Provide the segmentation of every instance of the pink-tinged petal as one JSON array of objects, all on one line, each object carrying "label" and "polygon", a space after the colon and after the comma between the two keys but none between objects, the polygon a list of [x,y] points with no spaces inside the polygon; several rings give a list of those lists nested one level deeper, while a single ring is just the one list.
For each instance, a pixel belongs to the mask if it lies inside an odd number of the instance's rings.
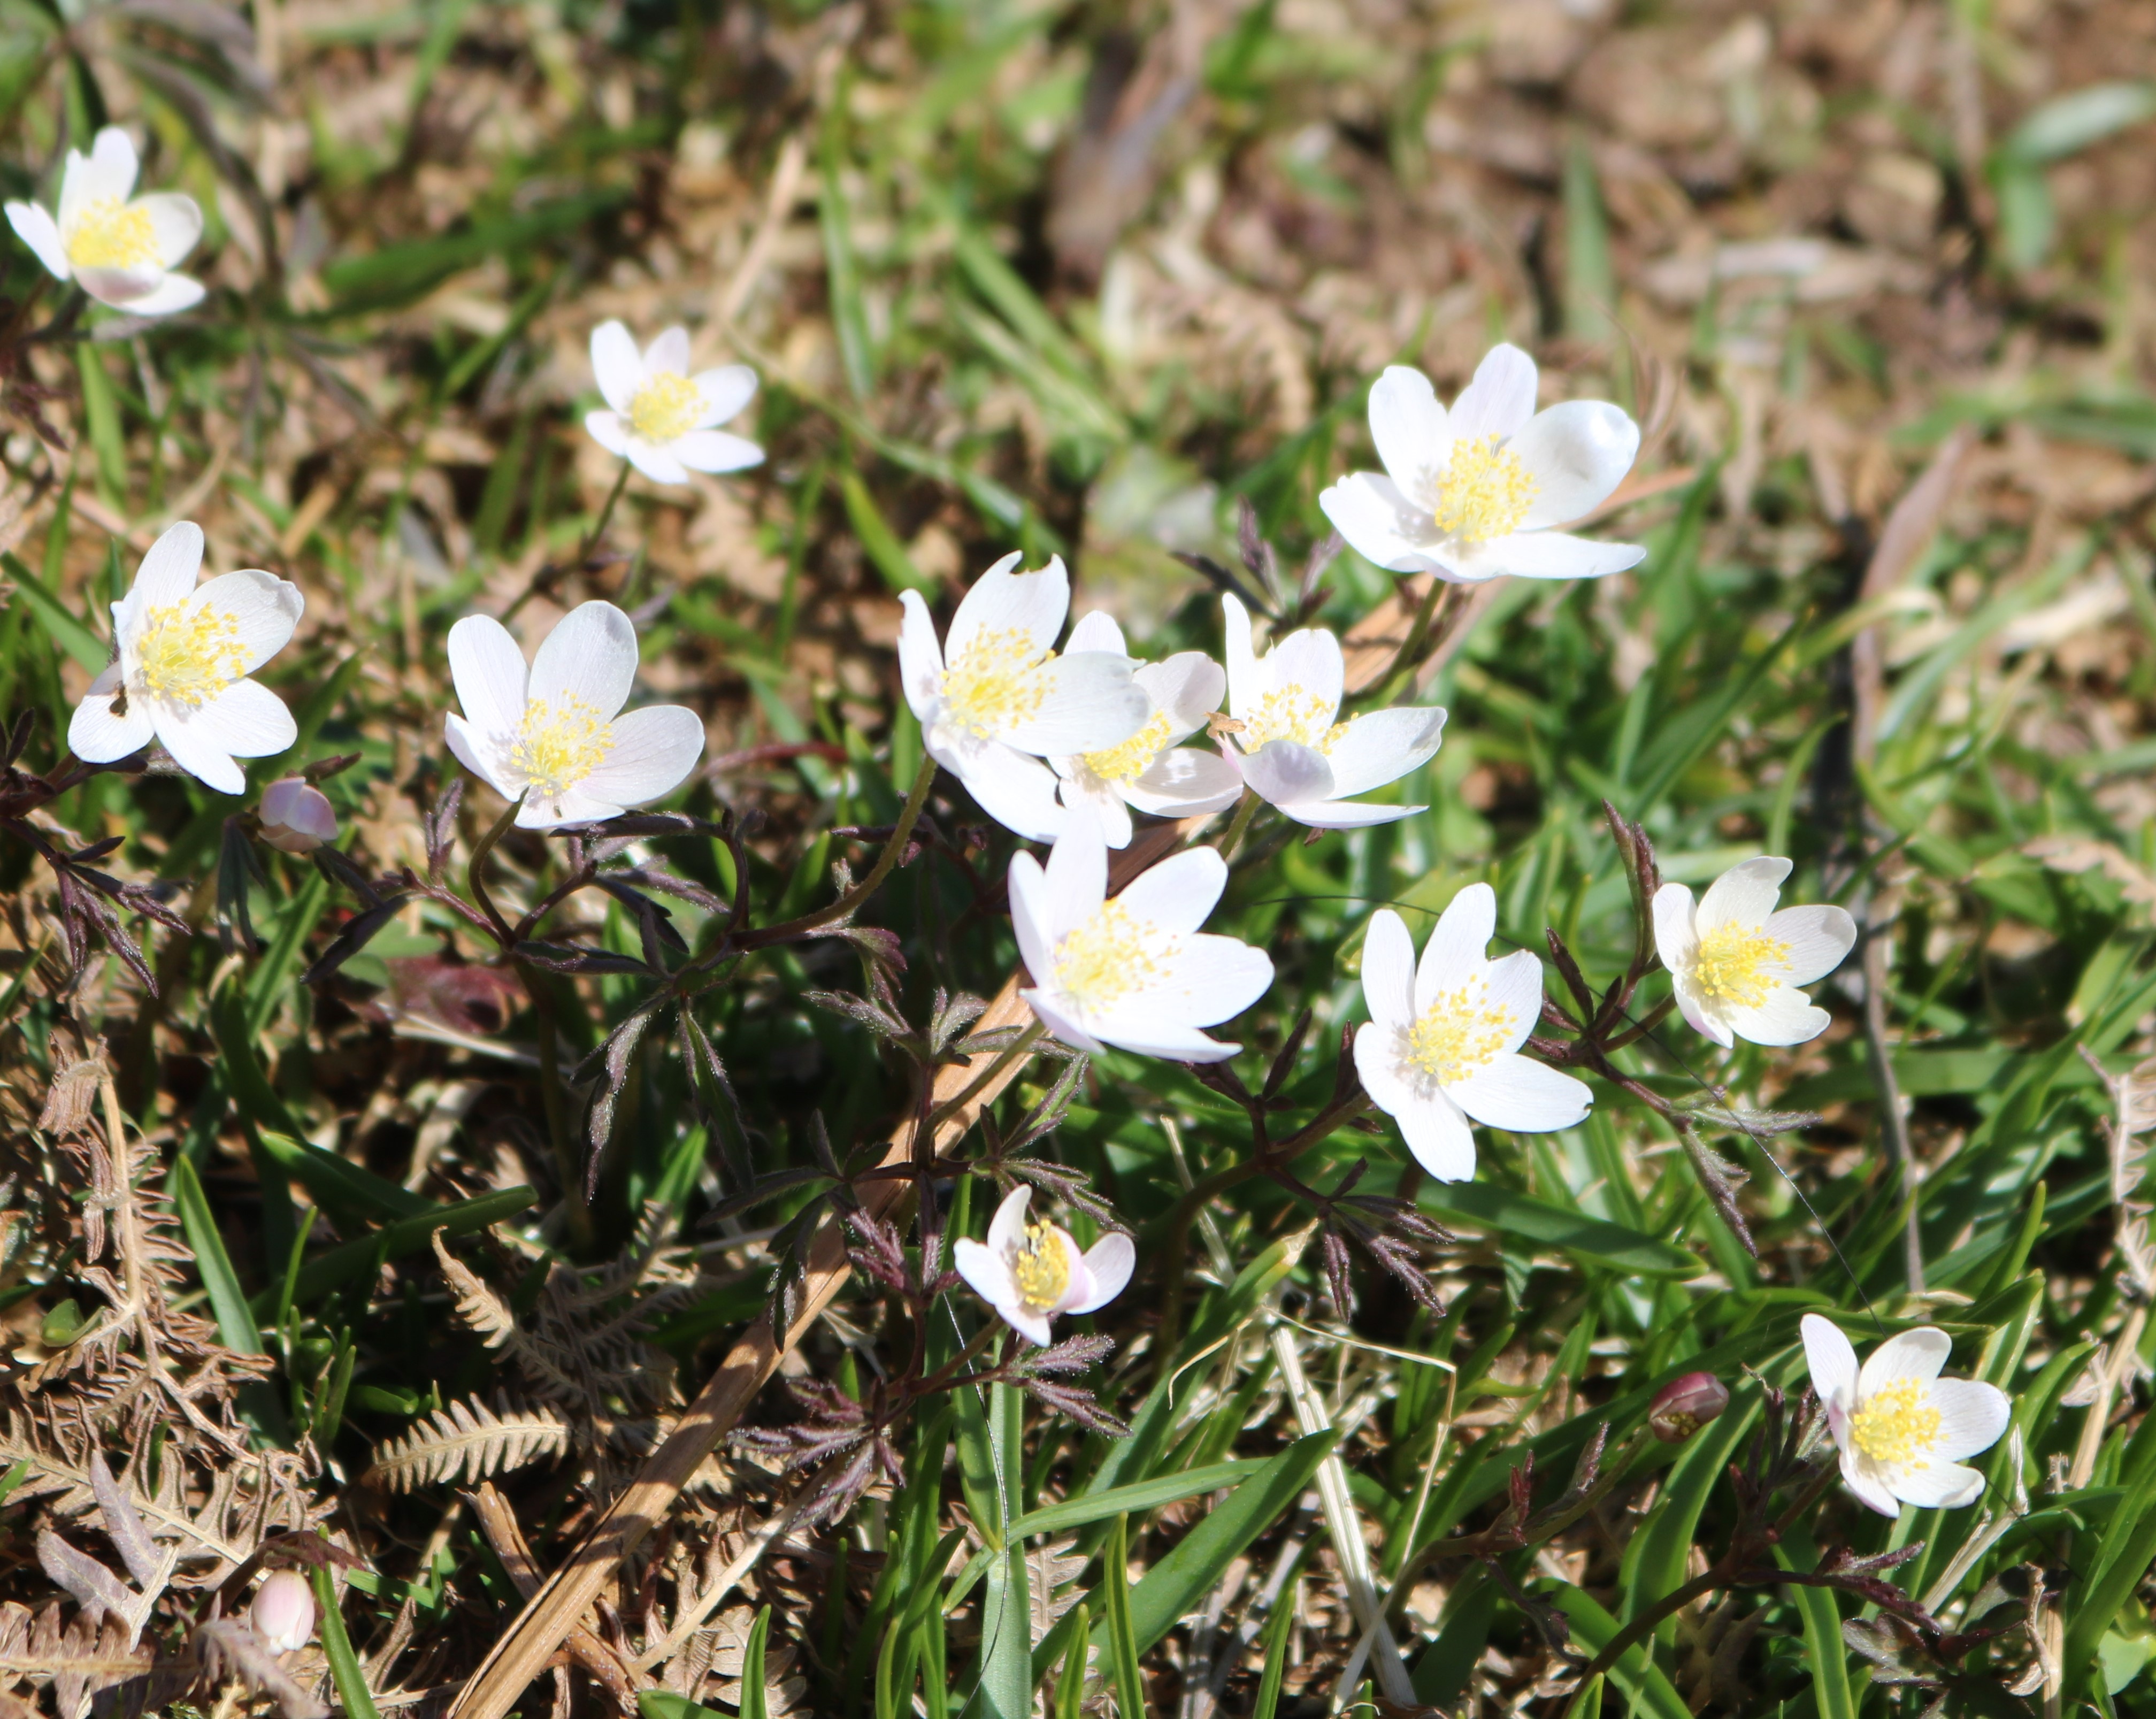
[{"label": "pink-tinged petal", "polygon": [[619,320],[608,320],[595,327],[590,337],[590,357],[595,382],[609,408],[625,418],[630,411],[636,394],[645,381],[644,365],[629,329]]},{"label": "pink-tinged petal", "polygon": [[1900,1502],[1873,1467],[1851,1448],[1842,1448],[1839,1465],[1845,1482],[1862,1503],[1876,1512],[1892,1518],[1900,1516]]},{"label": "pink-tinged petal", "polygon": [[1168,933],[1196,933],[1217,905],[1228,880],[1228,865],[1216,849],[1199,846],[1177,853],[1152,866],[1127,885],[1117,898],[1127,912]]},{"label": "pink-tinged petal", "polygon": [[[1132,679],[1147,694],[1156,711],[1166,713],[1169,720],[1169,740],[1179,740],[1204,726],[1208,716],[1220,709],[1227,685],[1222,667],[1201,651],[1179,652],[1160,663],[1140,665]],[[1078,632],[1074,629],[1070,649],[1078,649]]]},{"label": "pink-tinged petal", "polygon": [[1442,707],[1405,706],[1373,712],[1353,718],[1325,753],[1332,778],[1332,798],[1352,798],[1401,778],[1425,764],[1440,749],[1447,713]]},{"label": "pink-tinged petal", "polygon": [[595,712],[598,721],[611,720],[627,701],[639,666],[639,653],[635,627],[625,613],[608,602],[594,600],[581,603],[557,623],[534,654],[529,680],[529,699],[534,706],[543,701],[556,712],[572,700]]},{"label": "pink-tinged petal", "polygon": [[1492,434],[1509,438],[1518,434],[1533,418],[1539,378],[1533,360],[1519,347],[1502,342],[1483,357],[1472,379],[1455,401],[1450,414],[1452,434],[1461,438]]},{"label": "pink-tinged petal", "polygon": [[1934,1461],[1920,1469],[1910,1465],[1897,1465],[1884,1473],[1892,1491],[1902,1501],[1924,1508],[1956,1507],[1974,1504],[1983,1494],[1986,1478],[1977,1470],[1950,1461]]},{"label": "pink-tinged petal", "polygon": [[1103,1235],[1083,1256],[1084,1265],[1091,1280],[1087,1296],[1066,1310],[1075,1314],[1091,1312],[1116,1299],[1129,1284],[1135,1267],[1135,1247],[1131,1237],[1116,1231]]},{"label": "pink-tinged petal", "polygon": [[153,716],[161,736],[171,750],[170,735],[183,728],[203,747],[233,757],[249,758],[272,756],[290,748],[297,740],[297,725],[288,707],[275,694],[255,681],[244,680],[230,684],[197,710]]},{"label": "pink-tinged petal", "polygon": [[1537,415],[1509,445],[1537,488],[1519,531],[1532,531],[1565,524],[1590,513],[1613,494],[1635,460],[1640,442],[1639,427],[1620,408],[1604,402],[1576,401],[1559,404]]},{"label": "pink-tinged petal", "polygon": [[11,200],[5,204],[5,213],[13,228],[53,276],[64,282],[71,278],[72,269],[59,230],[51,214],[38,204]]},{"label": "pink-tinged petal", "polygon": [[1414,993],[1415,954],[1411,935],[1400,916],[1388,907],[1373,912],[1364,936],[1360,982],[1371,1023],[1385,1030],[1404,1030],[1414,1019]]},{"label": "pink-tinged petal", "polygon": [[978,579],[960,603],[945,637],[946,663],[956,663],[980,634],[1019,633],[1030,656],[1039,658],[1055,646],[1069,612],[1068,574],[1060,557],[1052,557],[1045,567],[1031,574],[1015,571],[1022,557],[1014,552],[998,561]]},{"label": "pink-tinged petal", "polygon": [[1984,1381],[1941,1378],[1933,1384],[1929,1401],[1942,1416],[1935,1457],[1955,1460],[1989,1450],[2005,1434],[2012,1419],[2011,1400],[1998,1388]]},{"label": "pink-tinged petal", "polygon": [[158,263],[166,270],[175,269],[199,241],[203,228],[203,213],[193,199],[181,192],[151,192],[135,200],[134,206],[147,215],[158,250]]},{"label": "pink-tinged petal", "polygon": [[702,720],[693,710],[676,706],[657,706],[625,712],[613,719],[613,742],[607,755],[579,786],[582,792],[627,808],[646,804],[670,793],[692,773],[704,749],[706,737]]},{"label": "pink-tinged petal", "polygon": [[1459,546],[1446,553],[1453,578],[1476,583],[1501,575],[1545,579],[1595,578],[1629,569],[1645,559],[1644,546],[1592,540],[1553,531],[1522,531],[1486,542]]},{"label": "pink-tinged petal", "polygon": [[1817,1314],[1807,1313],[1800,1321],[1800,1332],[1814,1391],[1824,1406],[1848,1408],[1856,1402],[1859,1375],[1857,1357],[1849,1338],[1834,1322]]},{"label": "pink-tinged petal", "polygon": [[1491,885],[1479,882],[1468,885],[1458,891],[1441,915],[1424,949],[1415,977],[1414,1010],[1418,1016],[1430,1008],[1440,995],[1454,992],[1486,971],[1487,947],[1496,931],[1496,899]]},{"label": "pink-tinged petal", "polygon": [[1427,572],[1448,580],[1457,578],[1430,511],[1411,501],[1388,476],[1358,472],[1327,488],[1319,497],[1321,510],[1349,546],[1378,567],[1398,572]]},{"label": "pink-tinged petal", "polygon": [[1866,1360],[1858,1375],[1857,1393],[1860,1403],[1893,1381],[1906,1378],[1928,1383],[1936,1379],[1951,1352],[1951,1340],[1937,1327],[1920,1326],[1897,1334],[1880,1344]]},{"label": "pink-tinged petal", "polygon": [[521,779],[504,769],[499,752],[458,714],[452,712],[445,716],[445,741],[452,753],[464,767],[509,800],[515,800],[525,788]]},{"label": "pink-tinged petal", "polygon": [[1765,922],[1765,934],[1789,946],[1784,977],[1792,985],[1808,985],[1833,972],[1847,957],[1857,936],[1857,928],[1853,917],[1842,907],[1830,905],[1793,907],[1773,913]]},{"label": "pink-tinged petal", "polygon": [[447,638],[447,655],[454,689],[465,716],[490,755],[508,746],[519,730],[526,711],[528,672],[522,654],[508,630],[490,616],[470,615],[454,623]]},{"label": "pink-tinged petal", "polygon": [[1433,475],[1449,464],[1454,432],[1427,377],[1408,366],[1389,367],[1369,390],[1368,418],[1373,440],[1380,459],[1396,485],[1410,498],[1424,495],[1434,489]]},{"label": "pink-tinged petal", "polygon": [[1507,1052],[1517,1052],[1541,1021],[1544,988],[1541,962],[1531,950],[1517,950],[1490,963],[1485,972],[1488,1008],[1504,1011],[1510,1022],[1502,1049]]},{"label": "pink-tinged petal", "polygon": [[706,428],[722,423],[739,414],[754,398],[759,382],[755,371],[747,365],[737,364],[702,371],[691,378],[702,398],[703,408],[698,428]]},{"label": "pink-tinged petal", "polygon": [[944,670],[942,650],[926,605],[919,593],[910,589],[901,594],[902,620],[897,644],[902,691],[916,718],[926,722],[940,696]]},{"label": "pink-tinged petal", "polygon": [[86,294],[100,303],[132,311],[137,302],[147,299],[167,277],[162,268],[151,262],[136,266],[85,265],[76,268],[75,279]]},{"label": "pink-tinged petal", "polygon": [[143,700],[131,700],[124,716],[112,713],[112,690],[90,693],[77,706],[70,720],[67,744],[76,757],[90,763],[109,763],[125,758],[148,746],[155,737],[154,725]]},{"label": "pink-tinged petal", "polygon": [[1697,957],[1698,939],[1695,924],[1694,897],[1689,887],[1670,882],[1661,886],[1653,898],[1651,906],[1657,952],[1664,966],[1674,974],[1688,974]]},{"label": "pink-tinged petal", "polygon": [[1061,1000],[1044,987],[1021,990],[1020,996],[1051,1036],[1070,1048],[1096,1054],[1104,1050],[1104,1044],[1080,1022],[1075,1013],[1065,1006]]},{"label": "pink-tinged petal", "polygon": [[1114,618],[1105,611],[1093,609],[1080,618],[1074,625],[1064,648],[1065,654],[1085,653],[1103,653],[1120,656],[1128,655],[1123,633]]},{"label": "pink-tinged petal", "polygon": [[167,706],[155,706],[151,712],[159,741],[180,768],[216,791],[233,795],[243,794],[246,788],[245,775],[231,755],[218,748],[206,727],[174,720],[174,713]]},{"label": "pink-tinged petal", "polygon": [[1018,1183],[1004,1197],[991,1220],[987,1237],[987,1245],[998,1258],[1008,1261],[1022,1245],[1028,1221],[1031,1188],[1027,1184]]},{"label": "pink-tinged petal", "polygon": [[1120,793],[1131,806],[1153,815],[1182,818],[1226,810],[1240,798],[1245,786],[1240,767],[1221,754],[1196,747],[1182,747],[1163,752],[1137,778],[1120,786]]},{"label": "pink-tinged petal", "polygon": [[1022,851],[1013,855],[1008,875],[1008,889],[1014,931],[1026,971],[1036,980],[1044,982],[1052,977],[1054,947],[1058,937],[1044,871],[1034,856]]},{"label": "pink-tinged petal", "polygon": [[1412,1155],[1425,1173],[1441,1183],[1472,1180],[1476,1165],[1476,1149],[1472,1132],[1466,1116],[1440,1092],[1414,1100],[1392,1114]]},{"label": "pink-tinged petal", "polygon": [[588,412],[583,419],[586,430],[605,451],[617,457],[627,458],[634,433],[629,420],[621,413],[610,408],[599,408]]},{"label": "pink-tinged petal", "polygon": [[1237,718],[1246,718],[1268,688],[1255,653],[1250,618],[1242,603],[1230,593],[1222,596],[1224,622],[1224,652],[1231,714]]},{"label": "pink-tinged petal", "polygon": [[724,431],[703,428],[685,433],[669,444],[670,452],[689,470],[707,474],[721,474],[752,468],[763,463],[765,451],[752,441]]},{"label": "pink-tinged petal", "polygon": [[191,277],[177,274],[167,274],[151,290],[126,300],[125,307],[130,314],[139,316],[157,316],[175,315],[194,307],[206,297],[206,289],[201,282]]},{"label": "pink-tinged petal", "polygon": [[1803,992],[1777,983],[1758,1003],[1748,1006],[1726,1002],[1717,1012],[1731,1030],[1748,1042],[1773,1048],[1808,1043],[1825,1031],[1833,1020],[1829,1012],[1811,1003]]},{"label": "pink-tinged petal", "polygon": [[670,448],[657,444],[635,435],[630,440],[626,454],[633,466],[653,481],[670,485],[686,485],[690,480],[689,470]]},{"label": "pink-tinged petal", "polygon": [[1701,937],[1731,925],[1753,928],[1761,927],[1774,910],[1780,886],[1791,871],[1791,861],[1783,857],[1761,856],[1744,861],[1724,873],[1704,892],[1694,922]]},{"label": "pink-tinged petal", "polygon": [[953,1244],[952,1264],[963,1280],[984,1301],[995,1306],[1017,1301],[1016,1291],[1006,1260],[998,1251],[969,1238],[961,1238]]},{"label": "pink-tinged petal", "polygon": [[1291,806],[1313,808],[1332,798],[1333,783],[1329,762],[1318,750],[1287,740],[1272,740],[1241,760],[1241,774],[1250,788],[1267,802],[1285,810]]},{"label": "pink-tinged petal", "polygon": [[1541,1133],[1573,1126],[1584,1119],[1592,1104],[1592,1092],[1584,1082],[1527,1057],[1509,1053],[1500,1054],[1465,1081],[1448,1083],[1445,1093],[1473,1121],[1517,1132]]},{"label": "pink-tinged petal", "polygon": [[646,377],[664,374],[687,377],[690,357],[690,345],[686,328],[678,326],[665,329],[649,343],[642,357]]}]

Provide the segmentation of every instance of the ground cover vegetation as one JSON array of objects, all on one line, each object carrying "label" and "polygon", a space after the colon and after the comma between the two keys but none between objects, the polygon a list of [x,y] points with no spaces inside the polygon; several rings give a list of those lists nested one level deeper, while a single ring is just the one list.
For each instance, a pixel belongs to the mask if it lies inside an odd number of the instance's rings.
[{"label": "ground cover vegetation", "polygon": [[2156,1708],[2148,1131],[2156,1127],[2156,16],[2142,0],[1789,0],[788,4],[0,0],[0,1711],[33,1712],[1016,1715],[2138,1713]]}]

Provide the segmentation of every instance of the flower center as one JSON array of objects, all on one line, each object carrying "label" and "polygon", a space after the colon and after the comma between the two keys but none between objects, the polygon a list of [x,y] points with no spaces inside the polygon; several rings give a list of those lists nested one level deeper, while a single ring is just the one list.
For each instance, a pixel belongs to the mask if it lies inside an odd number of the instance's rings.
[{"label": "flower center", "polygon": [[1328,753],[1348,725],[1331,721],[1337,706],[1314,690],[1297,685],[1270,690],[1260,699],[1254,711],[1245,719],[1237,740],[1245,753],[1254,752],[1273,739],[1287,739]]},{"label": "flower center", "polygon": [[567,695],[556,704],[542,699],[529,704],[511,750],[511,764],[527,778],[531,790],[542,798],[557,798],[588,776],[607,757],[613,744],[613,732],[596,706],[573,695]]},{"label": "flower center", "polygon": [[133,681],[146,695],[161,701],[198,710],[246,672],[246,653],[235,618],[228,612],[206,605],[192,608],[184,602],[152,608],[134,649]]},{"label": "flower center", "polygon": [[1023,1239],[1009,1260],[1012,1277],[1024,1306],[1033,1313],[1046,1313],[1055,1308],[1069,1286],[1070,1273],[1068,1251],[1053,1225],[1033,1223],[1026,1227]]},{"label": "flower center", "polygon": [[1859,1450],[1876,1461],[1919,1468],[1929,1467],[1928,1456],[1940,1441],[1943,1415],[1930,1402],[1928,1387],[1921,1380],[1907,1378],[1894,1380],[1870,1394],[1851,1416],[1851,1435]]},{"label": "flower center", "polygon": [[1486,980],[1479,978],[1452,992],[1439,995],[1406,1031],[1406,1061],[1443,1085],[1467,1079],[1507,1049],[1516,1021],[1511,1007],[1490,1001]]},{"label": "flower center", "polygon": [[705,411],[701,392],[690,378],[675,373],[662,372],[649,377],[632,398],[629,415],[636,434],[651,442],[669,443],[696,428]]},{"label": "flower center", "polygon": [[949,663],[943,680],[942,695],[948,716],[957,726],[982,738],[993,738],[1037,713],[1049,688],[1035,670],[1054,658],[1053,651],[1036,654],[1030,629],[1015,627],[980,631]]},{"label": "flower center", "polygon": [[1150,921],[1138,918],[1117,901],[1109,901],[1087,922],[1066,934],[1057,944],[1054,957],[1054,984],[1069,998],[1084,1007],[1104,1007],[1161,978],[1164,964],[1180,950],[1181,937],[1160,932]]},{"label": "flower center", "polygon": [[1455,443],[1448,470],[1438,483],[1433,516],[1437,530],[1465,542],[1486,542],[1512,534],[1525,516],[1539,487],[1517,456],[1502,444],[1504,439],[1493,434]]},{"label": "flower center", "polygon": [[160,250],[152,219],[147,209],[109,195],[90,199],[80,212],[65,243],[69,262],[78,268],[132,268],[159,261]]},{"label": "flower center", "polygon": [[1712,931],[1701,939],[1693,968],[1693,981],[1702,995],[1711,1000],[1745,1008],[1762,1004],[1779,979],[1778,970],[1786,965],[1791,946],[1755,928],[1730,923]]},{"label": "flower center", "polygon": [[1128,783],[1143,772],[1168,743],[1173,729],[1168,713],[1158,711],[1150,721],[1131,738],[1114,747],[1083,755],[1082,763],[1096,775],[1110,783]]}]

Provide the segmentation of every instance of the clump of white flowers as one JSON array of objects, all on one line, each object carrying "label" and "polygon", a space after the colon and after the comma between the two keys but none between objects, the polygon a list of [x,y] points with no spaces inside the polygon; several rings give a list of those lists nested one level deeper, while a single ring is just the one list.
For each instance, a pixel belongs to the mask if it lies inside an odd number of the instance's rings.
[{"label": "clump of white flowers", "polygon": [[1050,1222],[1028,1222],[1030,1189],[1020,1184],[1004,1198],[991,1223],[986,1244],[961,1238],[953,1247],[953,1263],[963,1279],[1011,1326],[1036,1345],[1046,1347],[1053,1341],[1050,1321],[1055,1316],[1090,1312],[1111,1301],[1127,1286],[1134,1270],[1135,1249],[1130,1236],[1114,1231],[1103,1235],[1092,1248],[1081,1251],[1070,1234]]},{"label": "clump of white flowers", "polygon": [[1780,886],[1793,868],[1787,858],[1762,856],[1743,862],[1720,876],[1695,906],[1691,890],[1680,884],[1663,885],[1651,903],[1658,954],[1671,974],[1678,1007],[1692,1027],[1726,1049],[1738,1038],[1763,1045],[1784,1046],[1807,1042],[1825,1030],[1832,1018],[1798,988],[1831,972],[1849,953],[1857,931],[1848,911],[1831,904],[1775,910]]},{"label": "clump of white flowers", "polygon": [[1812,1384],[1824,1408],[1845,1480],[1862,1503],[1887,1516],[1897,1516],[1903,1502],[1926,1507],[1963,1506],[1974,1501],[1984,1491],[1984,1475],[1958,1460],[1988,1450],[2004,1434],[2011,1419],[2011,1403],[2004,1392],[1987,1382],[1938,1378],[1953,1345],[1944,1332],[1930,1326],[1904,1332],[1885,1341],[1860,1368],[1852,1344],[1838,1326],[1822,1316],[1807,1313],[1800,1325]]},{"label": "clump of white flowers", "polygon": [[586,414],[585,427],[598,444],[659,483],[686,484],[691,472],[724,473],[757,465],[765,457],[759,445],[716,428],[743,411],[757,393],[757,377],[748,366],[736,364],[689,374],[690,341],[685,327],[669,327],[640,352],[627,327],[619,321],[608,321],[594,330],[590,340],[590,361],[606,407]]},{"label": "clump of white flowers", "polygon": [[10,200],[4,207],[10,224],[52,275],[62,281],[76,281],[91,298],[137,316],[167,315],[190,308],[205,295],[202,283],[173,271],[198,242],[204,226],[201,210],[192,198],[176,192],[133,194],[139,169],[136,149],[125,131],[109,126],[97,132],[87,157],[72,149],[68,153],[55,215],[37,203]]}]

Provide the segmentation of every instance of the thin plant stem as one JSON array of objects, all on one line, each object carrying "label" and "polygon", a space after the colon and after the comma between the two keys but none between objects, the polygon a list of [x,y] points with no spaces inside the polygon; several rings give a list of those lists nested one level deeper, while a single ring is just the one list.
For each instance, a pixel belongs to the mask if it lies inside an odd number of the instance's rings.
[{"label": "thin plant stem", "polygon": [[1045,1024],[1036,1019],[961,1090],[930,1115],[927,1130],[932,1137],[939,1127],[1017,1060],[1030,1053],[1031,1048],[1045,1033]]},{"label": "thin plant stem", "polygon": [[736,948],[762,947],[799,936],[850,916],[872,896],[899,863],[927,800],[938,767],[934,760],[926,756],[888,840],[866,877],[831,904],[785,922],[743,933],[733,941]]},{"label": "thin plant stem", "polygon": [[496,844],[511,826],[524,802],[521,796],[511,802],[474,849],[468,869],[468,881],[472,895],[490,925],[504,952],[509,952],[516,940],[515,932],[504,915],[497,908],[485,889],[483,875],[485,865]]},{"label": "thin plant stem", "polygon": [[1232,860],[1251,823],[1260,799],[1256,794],[1246,788],[1238,805],[1230,824],[1224,837],[1219,851],[1224,860]]}]

